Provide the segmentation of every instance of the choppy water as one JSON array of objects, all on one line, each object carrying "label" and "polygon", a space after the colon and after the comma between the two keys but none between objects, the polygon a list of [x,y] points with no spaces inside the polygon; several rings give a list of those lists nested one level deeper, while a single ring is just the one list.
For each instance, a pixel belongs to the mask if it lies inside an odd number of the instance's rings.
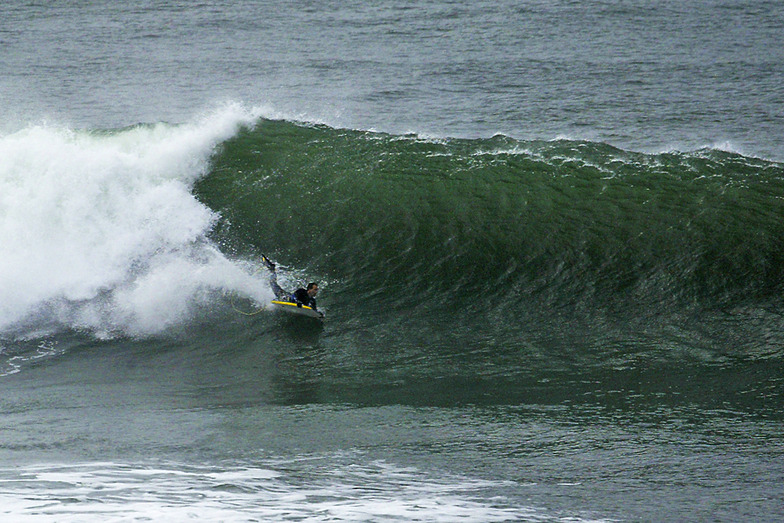
[{"label": "choppy water", "polygon": [[[778,521],[784,500],[781,433],[784,371],[784,216],[782,7],[772,2],[395,2],[276,5],[249,1],[122,5],[18,2],[0,7],[0,515],[15,520],[404,520],[449,521],[669,520]],[[279,314],[264,306],[272,296],[260,253],[279,261],[282,284],[320,281],[324,323]]]}]

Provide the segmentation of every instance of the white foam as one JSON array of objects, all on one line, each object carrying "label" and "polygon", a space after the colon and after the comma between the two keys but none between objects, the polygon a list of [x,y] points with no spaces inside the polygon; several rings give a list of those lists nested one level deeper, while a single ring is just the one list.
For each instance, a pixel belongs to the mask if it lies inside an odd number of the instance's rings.
[{"label": "white foam", "polygon": [[328,457],[304,464],[293,461],[285,463],[230,467],[219,469],[173,464],[155,465],[150,468],[133,464],[93,463],[69,465],[42,465],[0,470],[0,517],[15,521],[257,521],[422,521],[445,522],[468,521],[587,521],[576,517],[560,517],[537,508],[516,504],[495,493],[515,483],[474,479],[452,475],[434,475],[409,467],[402,468],[382,461],[355,463],[336,462]]},{"label": "white foam", "polygon": [[[6,376],[20,372],[22,365],[28,362],[55,356],[62,353],[62,350],[58,347],[57,343],[49,340],[41,340],[38,344],[35,350],[19,355],[13,355],[5,359],[0,359],[0,377]],[[0,344],[0,355],[3,355],[4,349]]]},{"label": "white foam", "polygon": [[235,134],[242,125],[251,123],[258,115],[233,104],[180,126],[164,125],[142,126],[111,133],[81,132],[62,127],[34,126],[0,138],[0,331],[49,322],[106,333],[144,334],[155,333],[186,319],[192,307],[208,299],[211,292],[242,290],[258,301],[267,301],[266,286],[218,251],[206,237],[217,216],[191,194],[194,182],[205,173],[215,146]]}]

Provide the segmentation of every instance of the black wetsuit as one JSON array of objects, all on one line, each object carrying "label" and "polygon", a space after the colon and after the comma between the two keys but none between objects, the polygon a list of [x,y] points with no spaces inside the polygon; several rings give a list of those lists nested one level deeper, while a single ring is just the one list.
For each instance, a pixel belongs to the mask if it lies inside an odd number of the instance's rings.
[{"label": "black wetsuit", "polygon": [[306,289],[302,288],[298,288],[294,293],[293,296],[298,304],[310,307],[315,310],[317,310],[315,298],[309,296]]},{"label": "black wetsuit", "polygon": [[284,289],[281,288],[277,281],[277,275],[272,265],[270,279],[270,285],[277,299],[286,301],[290,300],[294,302],[299,306],[306,306],[311,307],[314,311],[318,311],[315,298],[308,295],[307,290],[303,288],[299,288],[292,294],[287,293]]}]

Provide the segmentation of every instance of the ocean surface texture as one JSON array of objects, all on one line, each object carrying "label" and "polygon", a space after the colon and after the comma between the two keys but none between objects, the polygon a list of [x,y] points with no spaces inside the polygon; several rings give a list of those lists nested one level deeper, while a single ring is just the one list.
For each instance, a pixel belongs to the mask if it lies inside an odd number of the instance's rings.
[{"label": "ocean surface texture", "polygon": [[[188,521],[751,521],[778,522],[784,518],[784,3],[768,0],[240,1],[45,2],[20,0],[0,4],[0,520],[20,522]],[[325,322],[274,311],[262,252],[278,263],[279,281],[288,289],[317,280]]]}]

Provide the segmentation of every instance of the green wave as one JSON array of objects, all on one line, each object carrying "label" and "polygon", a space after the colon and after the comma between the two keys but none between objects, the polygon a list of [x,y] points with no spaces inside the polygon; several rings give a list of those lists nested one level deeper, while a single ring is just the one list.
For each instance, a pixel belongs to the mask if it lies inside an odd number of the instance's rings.
[{"label": "green wave", "polygon": [[225,143],[214,158],[210,174],[197,186],[197,195],[223,217],[217,233],[237,251],[265,250],[287,264],[342,281],[345,291],[371,297],[382,292],[399,299],[409,296],[461,301],[498,300],[506,307],[532,296],[554,304],[585,302],[621,306],[630,301],[649,305],[699,302],[725,306],[739,301],[760,300],[781,295],[784,265],[784,165],[715,150],[650,155],[623,151],[604,144],[577,141],[523,142],[501,136],[474,140],[432,140],[266,120]]}]

